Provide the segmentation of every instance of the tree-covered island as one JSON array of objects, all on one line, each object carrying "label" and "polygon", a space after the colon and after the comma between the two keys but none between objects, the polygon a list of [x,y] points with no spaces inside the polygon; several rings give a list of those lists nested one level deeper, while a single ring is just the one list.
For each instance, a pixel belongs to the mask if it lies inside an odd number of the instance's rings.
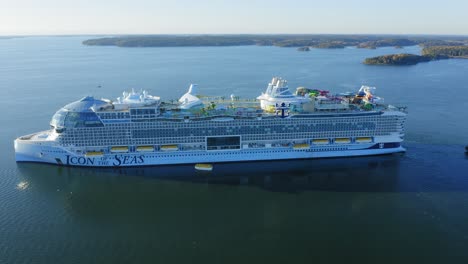
[{"label": "tree-covered island", "polygon": [[349,46],[353,46],[359,48],[374,49],[384,47],[401,47],[418,45],[423,48],[421,55],[409,54],[394,54],[375,57],[365,59],[364,64],[373,65],[413,65],[422,62],[452,58],[468,58],[468,37],[464,36],[406,36],[384,35],[302,35],[153,35],[108,37],[85,40],[82,44],[90,46],[146,47],[190,47],[213,46],[244,46],[251,45],[285,47],[294,47],[299,51],[309,51],[313,48],[332,49],[340,49]]},{"label": "tree-covered island", "polygon": [[412,54],[389,54],[391,55],[386,55],[369,58],[364,59],[364,64],[371,65],[413,65],[417,64],[421,62],[425,62],[433,60],[431,57]]},{"label": "tree-covered island", "polygon": [[329,49],[343,48],[349,46],[372,49],[383,47],[398,47],[418,45],[425,46],[453,46],[468,45],[468,37],[454,36],[406,36],[384,35],[313,35],[307,34],[289,35],[285,34],[279,35],[248,35],[142,35],[107,37],[84,40],[83,44],[90,46],[145,47],[188,47],[211,46],[234,46],[255,45],[262,46],[322,48]]},{"label": "tree-covered island", "polygon": [[299,51],[310,51],[310,47],[306,46],[304,47],[300,47],[296,49]]},{"label": "tree-covered island", "polygon": [[414,65],[418,63],[423,62],[453,58],[468,58],[468,46],[429,46],[422,49],[422,55],[408,54],[395,54],[379,56],[365,59],[363,64],[372,65]]}]

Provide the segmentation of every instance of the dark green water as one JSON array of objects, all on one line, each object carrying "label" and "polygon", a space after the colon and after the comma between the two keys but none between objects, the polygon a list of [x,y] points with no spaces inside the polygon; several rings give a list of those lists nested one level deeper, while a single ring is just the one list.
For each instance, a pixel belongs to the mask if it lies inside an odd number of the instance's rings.
[{"label": "dark green water", "polygon": [[[468,125],[466,121],[468,105],[468,61],[454,60],[427,63],[409,67],[371,67],[359,64],[365,57],[396,52],[392,49],[362,50],[316,50],[303,54],[293,49],[265,47],[183,48],[163,48],[127,49],[108,47],[87,47],[79,45],[82,38],[38,37],[0,40],[0,85],[2,89],[0,144],[2,152],[0,163],[0,263],[259,263],[467,263],[468,254],[468,159],[463,153],[463,144],[468,144]],[[272,75],[280,75],[288,79],[291,87],[305,85],[339,92],[353,90],[363,84],[375,85],[387,102],[409,106],[406,154],[372,157],[215,165],[212,173],[195,172],[191,166],[120,169],[69,168],[37,164],[15,164],[12,139],[20,135],[48,128],[48,121],[58,108],[89,93],[99,96],[118,97],[124,88],[145,88],[164,98],[176,98],[185,91],[190,82],[196,82],[206,94],[252,96],[259,95]],[[418,52],[418,47],[409,47],[405,52]]]}]

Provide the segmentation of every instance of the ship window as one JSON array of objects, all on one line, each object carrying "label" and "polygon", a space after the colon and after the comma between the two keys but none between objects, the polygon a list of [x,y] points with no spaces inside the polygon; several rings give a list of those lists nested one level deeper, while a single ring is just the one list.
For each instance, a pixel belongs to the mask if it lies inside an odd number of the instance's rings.
[{"label": "ship window", "polygon": [[240,136],[230,136],[228,137],[207,137],[207,150],[216,150],[235,149],[240,149]]},{"label": "ship window", "polygon": [[54,114],[50,123],[50,125],[56,128],[59,127],[63,127],[64,125],[64,121],[66,116],[68,112],[65,110],[62,109],[60,110]]},{"label": "ship window", "polygon": [[97,115],[93,112],[67,112],[65,116],[64,121],[63,123],[65,127],[90,127],[103,126],[102,122],[100,120]]}]

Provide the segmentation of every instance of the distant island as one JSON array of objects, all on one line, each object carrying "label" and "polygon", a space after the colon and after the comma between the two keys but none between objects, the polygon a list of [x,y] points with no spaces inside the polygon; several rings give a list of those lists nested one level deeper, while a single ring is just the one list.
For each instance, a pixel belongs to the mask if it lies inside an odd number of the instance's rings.
[{"label": "distant island", "polygon": [[[371,65],[413,65],[417,64],[421,62],[425,62],[435,60],[431,57],[422,55],[408,54],[392,54],[390,55],[385,55],[376,57],[368,58],[365,59],[364,64]],[[444,57],[447,58],[449,57]],[[438,58],[441,59],[443,58]]]},{"label": "distant island", "polygon": [[364,60],[364,64],[371,65],[414,65],[423,62],[453,58],[468,58],[468,46],[429,46],[422,49],[422,55],[408,54],[397,54],[385,55],[376,57],[368,58]]},{"label": "distant island", "polygon": [[3,40],[17,38],[21,38],[24,36],[0,36],[0,40]]},{"label": "distant island", "polygon": [[310,47],[306,46],[304,47],[300,47],[296,50],[301,51],[310,51]]},{"label": "distant island", "polygon": [[393,39],[382,39],[373,41],[369,41],[363,42],[357,45],[358,48],[377,49],[375,48],[384,47],[389,47],[391,46],[400,48],[406,46],[413,46],[421,44],[423,45],[428,42],[426,41],[421,41],[402,38],[397,38]]},{"label": "distant island", "polygon": [[459,46],[468,45],[468,37],[456,36],[406,36],[384,35],[310,35],[306,34],[298,35],[288,35],[284,34],[282,35],[152,35],[130,36],[121,36],[90,39],[83,41],[83,45],[94,46],[140,47],[189,47],[212,46],[240,46],[251,45],[266,46],[291,47],[302,48],[299,50],[304,51],[308,48],[316,48],[331,49],[344,48],[348,46],[353,46],[360,48],[373,49],[383,47],[399,47],[419,45],[424,47],[433,46]]}]

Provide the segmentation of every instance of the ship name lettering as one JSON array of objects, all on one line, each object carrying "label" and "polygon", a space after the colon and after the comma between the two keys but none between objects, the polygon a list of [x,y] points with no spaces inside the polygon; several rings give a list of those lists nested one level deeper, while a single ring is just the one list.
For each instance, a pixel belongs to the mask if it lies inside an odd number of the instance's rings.
[{"label": "ship name lettering", "polygon": [[94,165],[94,158],[77,157],[75,156],[66,155],[67,159],[67,165]]},{"label": "ship name lettering", "polygon": [[143,164],[144,162],[144,155],[136,156],[129,156],[119,155],[115,155],[114,158],[115,159],[113,163],[114,166],[128,165],[137,164]]}]

